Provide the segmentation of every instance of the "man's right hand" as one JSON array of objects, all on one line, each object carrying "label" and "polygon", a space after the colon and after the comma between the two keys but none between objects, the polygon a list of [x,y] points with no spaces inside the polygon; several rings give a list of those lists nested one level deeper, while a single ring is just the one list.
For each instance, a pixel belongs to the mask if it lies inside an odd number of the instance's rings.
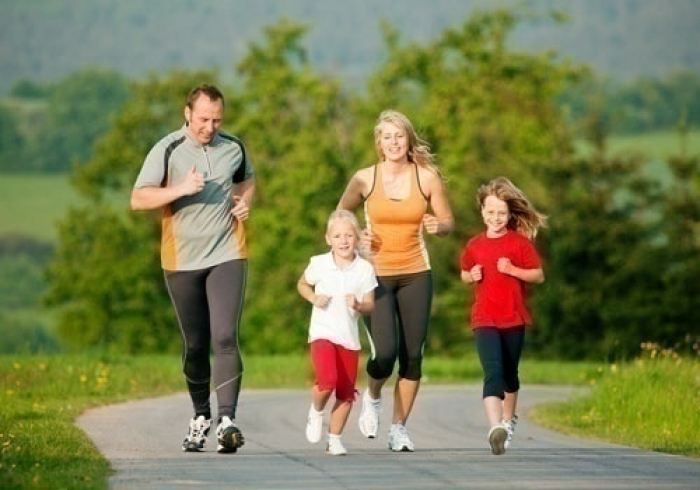
[{"label": "man's right hand", "polygon": [[199,192],[204,188],[205,184],[204,177],[202,173],[197,172],[196,167],[194,164],[186,176],[185,179],[180,185],[182,189],[183,195],[193,195]]}]

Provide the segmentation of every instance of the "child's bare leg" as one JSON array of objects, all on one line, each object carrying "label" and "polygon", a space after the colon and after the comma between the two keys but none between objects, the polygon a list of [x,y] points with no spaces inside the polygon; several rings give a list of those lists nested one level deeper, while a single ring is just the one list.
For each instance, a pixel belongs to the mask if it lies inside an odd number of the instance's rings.
[{"label": "child's bare leg", "polygon": [[501,423],[503,418],[503,403],[499,397],[493,396],[488,396],[483,399],[485,409],[487,418],[490,426],[493,426]]},{"label": "child's bare leg", "polygon": [[352,406],[352,401],[346,400],[336,400],[333,408],[331,412],[329,428],[329,434],[340,435],[343,431],[348,419]]},{"label": "child's bare leg", "polygon": [[319,390],[317,385],[314,385],[311,391],[312,401],[314,408],[317,412],[323,412],[333,390]]},{"label": "child's bare leg", "polygon": [[511,393],[505,392],[505,398],[503,402],[503,420],[509,420],[513,419],[517,409],[518,391]]}]

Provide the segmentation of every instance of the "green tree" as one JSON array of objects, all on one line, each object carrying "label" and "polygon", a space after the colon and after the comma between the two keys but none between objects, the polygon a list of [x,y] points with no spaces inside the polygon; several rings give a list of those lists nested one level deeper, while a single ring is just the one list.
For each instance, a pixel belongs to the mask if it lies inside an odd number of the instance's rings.
[{"label": "green tree", "polygon": [[[555,102],[564,84],[579,77],[583,71],[546,54],[523,54],[508,48],[508,36],[520,20],[520,14],[496,11],[476,14],[427,45],[401,45],[396,30],[384,27],[388,54],[362,97],[343,94],[336,82],[313,71],[301,42],[307,28],[284,20],[269,28],[236,68],[235,87],[228,90],[225,128],[244,140],[257,174],[258,190],[249,221],[250,273],[240,341],[247,352],[286,352],[304,349],[310,308],[296,293],[295,285],[310,256],[327,250],[323,239],[326,217],[334,208],[352,172],[376,161],[371,130],[380,110],[391,107],[406,113],[437,155],[457,221],[456,233],[443,240],[428,238],[437,287],[428,347],[434,352],[460,354],[469,340],[466,330],[467,289],[459,281],[458,256],[467,239],[483,229],[474,197],[479,185],[498,175],[507,175],[528,194],[539,209],[551,215],[551,227],[538,237],[548,281],[534,289],[535,328],[532,342],[545,355],[575,358],[628,355],[639,340],[664,322],[679,326],[683,316],[670,317],[671,307],[689,315],[695,303],[679,299],[691,293],[697,242],[682,242],[683,233],[695,232],[697,192],[697,162],[685,159],[672,164],[678,173],[677,186],[667,195],[641,178],[643,159],[608,157],[605,147],[606,131],[599,118],[586,128],[597,152],[574,159],[569,131]],[[122,107],[88,164],[77,167],[74,183],[91,205],[72,210],[61,225],[59,250],[47,273],[50,283],[47,302],[61,312],[59,330],[76,346],[104,345],[132,352],[176,349],[180,340],[159,267],[159,213],[133,213],[127,208],[128,196],[145,154],[158,139],[181,124],[184,94],[194,85],[219,78],[213,73],[174,72],[163,78],[153,78],[130,87],[131,99]],[[663,287],[674,292],[658,307]],[[660,275],[658,263],[671,264],[673,270]],[[674,326],[668,339],[682,332]]]},{"label": "green tree", "polygon": [[582,124],[589,115],[589,104],[592,99],[600,103],[600,115],[606,122],[611,134],[632,134],[652,131],[674,129],[681,119],[691,126],[697,127],[700,123],[700,77],[688,71],[671,72],[663,77],[641,77],[631,82],[623,84],[609,79],[600,79],[592,74],[585,84],[577,83],[568,87],[560,96],[560,103],[568,108],[569,121],[574,125]]},{"label": "green tree", "polygon": [[639,344],[639,333],[644,324],[657,325],[659,318],[654,298],[658,292],[655,270],[650,267],[656,254],[652,245],[654,224],[659,215],[650,206],[658,195],[659,188],[645,179],[641,170],[645,160],[639,156],[612,157],[607,154],[605,122],[596,113],[588,120],[587,135],[595,150],[592,155],[573,158],[561,166],[548,168],[544,183],[548,183],[554,211],[550,217],[550,227],[543,243],[547,282],[539,287],[534,299],[536,323],[530,343],[543,356],[570,359],[612,359],[634,355]]},{"label": "green tree", "polygon": [[[642,340],[656,342],[665,347],[690,347],[691,343],[700,340],[693,318],[700,307],[700,263],[698,259],[700,252],[700,157],[688,154],[682,147],[680,154],[670,157],[668,163],[673,178],[661,201],[664,218],[659,227],[665,251],[654,265],[654,271],[660,276],[658,309],[660,322],[655,325],[648,325]],[[686,136],[681,130],[681,138]]]},{"label": "green tree", "polygon": [[37,352],[50,352],[58,347],[56,339],[45,323],[43,318],[28,314],[36,309],[45,286],[42,275],[43,269],[48,262],[53,250],[51,245],[21,236],[7,235],[0,237],[0,330],[3,334],[0,338],[0,353]]},{"label": "green tree", "polygon": [[36,163],[45,172],[67,172],[78,162],[85,162],[91,158],[94,144],[108,129],[114,114],[128,98],[128,84],[122,76],[115,72],[90,68],[73,73],[52,86],[47,101],[46,124],[36,140],[30,142]]},{"label": "green tree", "polygon": [[24,139],[18,128],[19,122],[10,110],[3,105],[0,105],[0,171],[19,170],[26,166],[26,159],[22,157],[24,145]]},{"label": "green tree", "polygon": [[9,94],[12,97],[27,99],[41,99],[46,98],[48,90],[46,86],[25,78],[18,81],[11,87]]},{"label": "green tree", "polygon": [[238,64],[241,89],[233,108],[235,130],[244,140],[253,159],[258,185],[249,223],[250,269],[247,297],[241,336],[244,349],[260,352],[285,352],[303,350],[306,344],[310,307],[296,292],[296,283],[310,256],[327,250],[324,239],[326,218],[334,208],[345,184],[347,163],[350,158],[350,129],[348,125],[346,102],[336,81],[325,79],[313,70],[301,45],[305,27],[291,22],[283,21],[265,30],[264,42],[251,45],[249,54]]}]

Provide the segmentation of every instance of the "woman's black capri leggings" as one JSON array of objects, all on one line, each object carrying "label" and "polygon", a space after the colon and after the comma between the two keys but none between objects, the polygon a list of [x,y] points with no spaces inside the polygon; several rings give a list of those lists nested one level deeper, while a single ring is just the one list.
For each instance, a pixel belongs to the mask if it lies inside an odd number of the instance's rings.
[{"label": "woman's black capri leggings", "polygon": [[420,380],[422,373],[422,363],[429,322],[433,290],[432,275],[431,270],[412,274],[378,277],[378,286],[375,292],[375,305],[370,317],[365,319],[372,349],[372,354],[367,364],[367,372],[373,379],[383,379],[391,376],[397,357],[399,363],[398,376],[411,380]]}]

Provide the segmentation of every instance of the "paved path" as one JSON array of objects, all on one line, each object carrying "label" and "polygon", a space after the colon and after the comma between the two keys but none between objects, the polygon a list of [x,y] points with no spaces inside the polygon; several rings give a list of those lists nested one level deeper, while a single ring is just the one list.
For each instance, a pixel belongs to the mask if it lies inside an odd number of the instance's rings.
[{"label": "paved path", "polygon": [[527,419],[527,409],[536,403],[567,398],[572,393],[569,388],[524,386],[521,396],[520,421],[513,446],[504,456],[492,456],[485,440],[487,428],[478,385],[435,387],[426,385],[422,389],[408,427],[416,448],[415,453],[393,453],[387,449],[386,435],[389,419],[388,406],[382,415],[379,439],[364,439],[356,425],[359,407],[354,408],[343,439],[349,453],[345,458],[325,455],[323,443],[311,445],[304,438],[305,420],[309,402],[308,392],[296,390],[244,390],[240,397],[239,424],[246,437],[246,445],[236,454],[221,455],[215,452],[216,441],[212,437],[205,453],[184,453],[179,450],[190,414],[188,397],[184,394],[132,402],[90,410],[77,421],[116,470],[110,481],[110,489],[244,488],[249,489],[313,489],[326,488],[369,489],[492,488],[505,489],[700,489],[700,461],[563,436],[536,426]]}]

